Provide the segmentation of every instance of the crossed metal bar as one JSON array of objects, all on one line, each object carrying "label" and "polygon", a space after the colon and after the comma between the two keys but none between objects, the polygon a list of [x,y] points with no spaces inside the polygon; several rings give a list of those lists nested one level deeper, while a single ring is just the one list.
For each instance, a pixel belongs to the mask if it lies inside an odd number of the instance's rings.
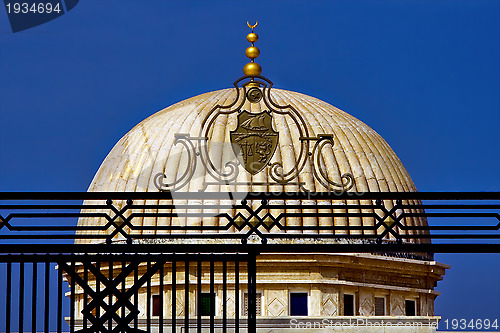
[{"label": "crossed metal bar", "polygon": [[[90,328],[80,330],[79,332],[92,332],[109,331],[105,326],[105,322],[113,319],[116,324],[111,332],[124,331],[135,331],[129,325],[139,313],[138,307],[130,302],[130,297],[150,279],[158,270],[160,265],[164,265],[164,262],[158,262],[141,277],[142,278],[124,293],[117,288],[120,283],[124,283],[126,277],[139,267],[140,262],[136,261],[131,262],[114,278],[108,278],[103,274],[90,262],[86,261],[82,261],[84,269],[88,269],[105,287],[102,291],[98,292],[89,286],[88,281],[84,280],[71,266],[64,262],[59,263],[60,268],[66,272],[93,300],[84,306],[82,313],[84,316],[84,320],[89,320],[92,324]],[[126,308],[130,311],[126,316],[120,317],[117,311],[120,308]],[[92,313],[93,309],[102,308],[104,312],[103,316],[97,316]],[[116,301],[112,303],[106,303],[105,298],[111,298],[116,296]]]},{"label": "crossed metal bar", "polygon": [[[13,283],[12,264],[17,262],[20,270],[19,285],[21,293],[25,290],[25,278],[24,271],[25,265],[32,264],[34,282],[39,278],[36,268],[38,263],[45,263],[44,292],[41,297],[45,303],[45,332],[49,332],[49,298],[49,286],[53,281],[49,277],[52,263],[58,263],[57,280],[57,316],[57,332],[62,332],[64,286],[62,276],[68,277],[70,300],[69,321],[70,333],[105,332],[150,332],[152,322],[151,299],[153,294],[151,290],[151,281],[154,275],[158,275],[159,279],[159,295],[163,294],[163,285],[172,285],[172,317],[164,320],[162,311],[158,319],[159,331],[165,324],[183,328],[187,331],[195,319],[198,323],[202,323],[201,312],[196,313],[194,318],[189,319],[189,290],[201,292],[201,263],[209,263],[210,275],[210,290],[214,291],[214,262],[222,263],[223,291],[227,297],[228,279],[228,262],[234,262],[234,281],[235,293],[239,294],[239,263],[247,263],[248,282],[247,286],[250,297],[255,297],[256,277],[256,268],[255,263],[257,252],[248,248],[246,253],[193,253],[195,252],[154,254],[144,252],[136,253],[125,252],[117,254],[105,254],[101,251],[82,254],[18,254],[0,255],[0,263],[7,263],[7,300],[5,331],[10,332],[11,307],[13,303],[11,292]],[[184,283],[184,325],[176,326],[176,287],[178,283]],[[255,332],[255,303],[250,301],[247,320],[249,332]],[[139,324],[139,292],[141,288],[147,299],[145,312],[141,316],[143,322]],[[225,313],[223,321],[226,328],[229,322],[238,327],[241,318],[238,311],[231,319]],[[23,304],[27,300],[21,295],[19,301],[19,318],[21,327],[25,313]],[[190,281],[190,264],[197,264],[198,283]],[[83,297],[81,317],[76,309],[79,302],[76,298],[77,286],[81,288],[80,292]],[[172,262],[171,280],[163,282],[166,275],[165,266]],[[182,269],[175,268],[177,263],[184,263],[184,279],[176,279],[176,272],[182,273]],[[37,304],[36,289],[32,289],[34,294],[32,301],[35,310]],[[75,324],[82,318],[83,329],[75,330]],[[210,317],[210,326],[214,327],[213,313]],[[32,311],[32,320],[36,321],[36,312]],[[133,276],[133,282],[130,279],[125,287],[126,279]],[[146,330],[138,329],[139,325],[145,326]],[[225,297],[222,306],[227,309]],[[122,266],[116,269],[116,263]],[[115,263],[114,275],[112,268]],[[117,312],[121,307],[122,313]]]},{"label": "crossed metal bar", "polygon": [[[355,239],[374,241],[381,243],[390,236],[399,244],[405,239],[479,239],[500,240],[500,192],[482,193],[444,193],[441,198],[436,195],[440,193],[353,193],[340,195],[329,193],[249,193],[245,194],[231,193],[231,197],[238,199],[237,204],[177,204],[175,199],[169,204],[135,204],[131,198],[156,199],[172,197],[167,193],[133,193],[81,193],[78,198],[85,199],[107,198],[105,204],[85,205],[68,205],[54,204],[34,205],[30,204],[0,205],[0,210],[9,210],[7,217],[0,216],[0,232],[5,229],[9,231],[0,233],[0,240],[49,238],[54,239],[103,239],[108,245],[119,236],[129,244],[136,240],[152,239],[199,238],[240,239],[243,244],[254,233],[264,243],[273,238],[310,238]],[[204,213],[202,209],[229,209],[237,211],[234,215],[221,213],[215,216],[228,222],[214,226],[174,225],[158,226],[134,225],[134,219],[141,217],[196,217],[203,218],[214,214]],[[281,222],[287,217],[371,217],[377,222],[373,225],[355,226],[301,226],[287,225]],[[497,224],[481,225],[408,226],[401,222],[407,217],[459,217],[492,218],[497,220]],[[38,225],[22,226],[10,224],[12,220],[23,218],[105,218],[108,222],[103,225],[89,225],[85,226],[67,225],[44,226]],[[321,199],[360,200],[358,204],[331,204],[319,206],[315,204],[270,204],[269,199],[291,200],[312,199]],[[413,198],[439,200],[458,200],[459,204],[403,204],[402,200],[410,200]],[[221,193],[188,193],[185,198],[213,199],[221,196]],[[341,209],[346,212],[307,212],[291,213],[289,209]],[[111,198],[115,197],[122,200],[126,194],[130,197],[122,208],[115,205]],[[14,199],[20,200],[19,194],[8,194],[0,193],[0,200]],[[54,210],[76,210],[87,209],[100,211],[91,213],[85,212],[53,212]],[[488,200],[494,203],[471,203],[461,204],[462,200]],[[52,198],[60,200],[59,194],[49,193],[43,199],[48,201]],[[389,209],[384,206],[384,200],[395,200],[395,205]],[[254,210],[248,202],[261,199],[261,204]],[[281,210],[277,215],[261,212],[270,209]],[[158,210],[152,213],[136,212],[140,209]],[[286,231],[314,231],[318,233],[290,233]],[[434,212],[435,209],[453,209],[453,212]],[[162,233],[162,231],[184,231],[184,233]],[[447,231],[452,232],[447,234],[437,234],[433,231]],[[422,231],[419,233],[401,233],[400,231]],[[151,233],[133,233],[146,230],[155,231]],[[25,199],[33,199],[33,194],[26,194]],[[373,212],[357,212],[368,208]],[[72,194],[67,196],[73,200],[77,194]],[[239,232],[227,232],[233,227]],[[280,232],[269,232],[276,227]],[[319,233],[320,231],[331,231],[328,233]],[[100,231],[93,234],[87,231]],[[418,212],[409,212],[415,208]],[[12,210],[24,210],[19,213]],[[50,212],[38,212],[46,209]],[[188,231],[204,231],[194,233]],[[222,197],[227,198],[228,192]],[[40,199],[36,193],[35,198]]]},{"label": "crossed metal bar", "polygon": [[[71,288],[72,306],[75,302],[74,296],[75,288],[75,283],[81,287],[84,293],[93,299],[84,305],[82,312],[84,322],[89,321],[91,325],[75,332],[71,323],[72,332],[80,333],[101,332],[146,332],[130,325],[133,321],[137,321],[139,313],[138,306],[131,301],[134,295],[158,273],[162,274],[162,269],[167,262],[185,261],[186,265],[191,261],[197,261],[199,266],[202,261],[210,261],[213,272],[213,262],[218,259],[224,261],[233,260],[237,262],[246,261],[250,255],[242,254],[191,254],[179,255],[175,254],[165,255],[149,255],[147,259],[154,261],[153,265],[143,265],[144,272],[140,278],[134,273],[134,283],[126,289],[123,286],[127,277],[138,270],[144,260],[144,256],[125,255],[121,260],[115,260],[111,258],[107,261],[99,255],[86,255],[81,261],[83,271],[87,270],[93,275],[96,282],[96,289],[92,288],[89,284],[88,274],[79,273],[75,266],[76,257],[69,263],[63,260],[58,261],[59,269],[69,277]],[[129,265],[124,265],[119,271],[118,275],[113,277],[112,273],[107,276],[101,272],[100,268],[93,264],[93,260],[98,264],[109,262],[111,266],[113,263],[126,261]],[[249,279],[250,292],[255,293],[255,272],[251,271]],[[98,283],[104,285],[104,289],[100,290]],[[117,311],[121,307],[122,311],[121,317]],[[73,308],[71,321],[74,321]],[[251,258],[255,262],[255,253]],[[122,283],[122,291],[118,288]],[[104,311],[100,315],[100,309]],[[112,302],[113,297],[117,299]],[[125,310],[129,311],[125,315]],[[105,302],[107,297],[109,301]]]},{"label": "crossed metal bar", "polygon": [[[133,228],[131,221],[133,216],[126,217],[123,215],[129,208],[133,202],[131,199],[128,199],[125,206],[119,211],[115,206],[112,205],[112,199],[106,200],[106,204],[109,208],[115,215],[110,219],[107,225],[105,226],[107,230],[111,225],[116,229],[108,236],[106,240],[109,244],[112,238],[116,236],[119,233],[123,235],[127,239],[127,243],[131,243],[131,239],[128,234],[122,229],[126,226]],[[123,222],[119,224],[115,223],[118,218],[121,218]]]}]

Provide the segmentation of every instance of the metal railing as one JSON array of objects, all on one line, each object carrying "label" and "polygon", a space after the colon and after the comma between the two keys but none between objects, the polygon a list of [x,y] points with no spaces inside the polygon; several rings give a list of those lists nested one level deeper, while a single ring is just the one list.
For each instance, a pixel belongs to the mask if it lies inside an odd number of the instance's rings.
[{"label": "metal railing", "polygon": [[[274,252],[284,250],[309,252],[307,241],[315,244],[314,251],[325,252],[395,252],[498,252],[500,244],[500,192],[474,193],[407,193],[381,192],[356,193],[312,192],[306,193],[140,193],[4,193],[0,195],[0,253],[11,253],[20,243],[22,251],[49,252],[59,252],[54,241],[68,243],[64,248],[86,253],[85,243],[93,243],[92,249],[123,251],[132,245],[138,253],[145,244],[149,253],[160,243],[162,251],[200,251],[217,252],[218,245],[225,244],[233,252],[242,249],[241,245],[259,246],[258,251]],[[363,219],[363,223],[293,224],[287,221],[292,218],[300,218]],[[27,245],[32,240],[48,240],[42,247]],[[168,222],[142,223],[147,219],[163,219]],[[204,219],[217,219],[217,223],[199,223]],[[219,240],[206,245],[205,239]],[[112,243],[117,247],[111,249],[105,246]],[[419,223],[406,223],[407,220],[420,221]]]},{"label": "metal railing", "polygon": [[[31,324],[31,331],[65,331],[67,321],[70,332],[121,331],[150,332],[153,325],[161,331],[174,327],[186,330],[208,328],[212,333],[217,326],[221,331],[247,329],[249,333],[256,331],[256,259],[259,253],[313,253],[364,252],[388,255],[405,255],[426,259],[438,252],[500,252],[500,193],[324,193],[150,193],[113,192],[109,193],[0,193],[0,272],[5,278],[5,301],[0,300],[0,308],[4,308],[5,331],[22,330]],[[222,277],[222,309],[217,314],[210,308],[208,316],[202,315],[201,302],[203,288],[214,294],[214,275]],[[333,221],[343,218],[365,219],[371,223],[315,225],[291,224],[289,218],[329,218]],[[171,296],[167,307],[163,297],[159,297],[161,311],[153,315],[152,298],[155,293],[163,295],[168,288]],[[240,310],[240,289],[246,285],[248,305],[245,318]],[[148,225],[142,221],[149,219],[165,219],[171,222]],[[217,224],[187,223],[204,219],[217,219]],[[234,314],[228,315],[228,301],[235,309]],[[228,292],[234,292],[234,299],[228,300]],[[172,223],[178,218],[185,223]],[[411,219],[422,222],[408,224]],[[182,297],[180,312],[178,298]]]}]

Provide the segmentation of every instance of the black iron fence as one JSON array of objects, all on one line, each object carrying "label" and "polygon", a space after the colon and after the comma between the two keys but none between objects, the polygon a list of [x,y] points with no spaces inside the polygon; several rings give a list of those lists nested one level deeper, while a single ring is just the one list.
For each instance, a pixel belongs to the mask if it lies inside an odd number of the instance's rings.
[{"label": "black iron fence", "polygon": [[[5,332],[17,331],[46,332],[106,332],[152,332],[152,327],[161,332],[182,329],[183,331],[219,328],[223,331],[247,328],[249,324],[255,326],[255,317],[250,300],[255,291],[255,257],[248,254],[92,254],[1,255],[0,260],[5,266],[5,299],[2,303],[5,319]],[[215,311],[215,273],[221,280],[221,298],[220,314]],[[241,316],[239,295],[241,286],[247,292],[248,302],[247,317]],[[233,296],[228,298],[228,288]],[[235,310],[229,312],[228,306]],[[205,302],[200,301],[207,295]]]},{"label": "black iron fence", "polygon": [[[304,253],[365,252],[390,254],[430,254],[438,252],[500,252],[500,193],[174,193],[114,193],[0,193],[0,271],[4,294],[0,300],[0,322],[5,322],[4,331],[64,331],[77,332],[120,331],[151,332],[153,326],[161,331],[176,328],[186,330],[219,329],[223,331],[244,329],[254,333],[256,328],[256,257],[260,253]],[[289,223],[293,219],[331,219],[352,218],[363,219],[370,223],[342,224]],[[241,309],[240,289],[246,289],[246,309]],[[220,293],[221,303],[215,311],[215,292]],[[208,219],[211,223],[198,223]]]}]

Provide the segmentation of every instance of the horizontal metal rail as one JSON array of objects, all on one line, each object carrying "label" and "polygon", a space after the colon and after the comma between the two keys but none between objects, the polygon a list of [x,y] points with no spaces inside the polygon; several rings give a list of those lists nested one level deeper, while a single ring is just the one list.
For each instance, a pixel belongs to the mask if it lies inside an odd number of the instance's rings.
[{"label": "horizontal metal rail", "polygon": [[284,200],[289,199],[300,200],[315,199],[319,200],[334,199],[343,200],[354,199],[352,200],[360,199],[408,200],[412,199],[417,200],[500,200],[500,192],[229,192],[187,192],[0,192],[0,200],[105,200],[109,199],[114,200],[160,200],[183,199],[227,199],[229,194],[231,198],[240,200],[245,199],[267,199]]},{"label": "horizontal metal rail", "polygon": [[[216,247],[231,246],[235,252],[248,243],[260,243],[266,251],[277,252],[282,250],[308,252],[307,245],[312,245],[323,252],[389,252],[393,251],[414,252],[479,252],[500,252],[500,192],[343,192],[309,192],[303,193],[275,192],[178,192],[51,192],[43,193],[11,192],[0,194],[0,248],[4,254],[15,245],[38,240],[44,244],[52,240],[64,243],[100,243],[107,245],[133,245],[162,243],[163,248],[182,248],[181,244],[187,240],[197,243],[188,245],[200,249],[209,248],[204,240],[217,240]],[[334,221],[341,218],[367,219],[373,222],[362,224],[298,225],[287,222],[294,218],[328,218]],[[160,224],[143,224],[142,219],[157,218],[175,222]],[[207,219],[217,219],[217,223],[200,223]],[[417,224],[407,223],[416,219],[422,222]],[[149,251],[134,246],[135,251]],[[78,219],[85,220],[85,223],[77,223]]]},{"label": "horizontal metal rail", "polygon": [[110,244],[52,244],[0,244],[0,254],[4,254],[1,261],[14,261],[19,262],[18,254],[54,254],[68,255],[76,253],[95,255],[131,253],[135,254],[176,253],[180,254],[185,253],[247,253],[251,252],[258,253],[376,253],[380,254],[403,253],[418,253],[422,252],[431,253],[500,253],[500,244],[463,243],[441,244],[410,244],[406,243],[398,244],[316,244],[312,245],[308,244],[192,244]]}]

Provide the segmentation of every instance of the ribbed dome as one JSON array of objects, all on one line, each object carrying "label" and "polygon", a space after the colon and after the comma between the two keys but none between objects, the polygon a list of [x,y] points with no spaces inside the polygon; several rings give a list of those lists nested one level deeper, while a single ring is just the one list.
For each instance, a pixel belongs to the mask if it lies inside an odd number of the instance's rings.
[{"label": "ribbed dome", "polygon": [[[183,101],[157,112],[137,125],[118,142],[105,159],[89,187],[89,191],[158,191],[153,181],[156,174],[165,172],[168,182],[172,182],[184,172],[188,159],[182,145],[174,145],[175,133],[185,133],[197,138],[203,120],[216,105],[230,105],[237,96],[235,88],[206,93]],[[350,191],[392,192],[416,190],[411,178],[394,152],[381,136],[361,121],[331,105],[307,95],[279,89],[271,89],[271,99],[279,105],[291,105],[301,114],[308,128],[309,136],[321,134],[333,134],[334,146],[326,145],[320,156],[330,179],[340,184],[342,174],[349,173],[354,176],[355,185]],[[279,134],[278,145],[270,163],[281,162],[285,171],[293,166],[300,149],[299,133],[295,124],[286,115],[274,114],[272,126]],[[238,126],[236,113],[218,117],[209,133],[208,148],[211,159],[223,167],[227,161],[237,161],[230,142],[230,132]],[[316,225],[374,225],[374,218],[346,217],[338,218],[294,217],[286,221],[291,224]],[[206,192],[231,190],[244,191],[297,191],[298,186],[262,185],[228,187],[211,185],[206,188]],[[324,187],[313,178],[312,167],[308,162],[301,173],[299,179],[308,191],[326,191]],[[199,191],[210,177],[198,163],[194,178],[180,191]],[[237,181],[271,182],[267,167],[253,176],[240,165]],[[172,221],[168,218],[143,218],[139,224],[157,225],[180,224],[186,222]],[[259,103],[245,102],[243,109],[253,113],[268,110],[262,99]],[[407,217],[404,222],[408,225],[426,225],[426,219]],[[205,224],[205,220],[197,222],[187,217],[187,223]],[[206,218],[207,223],[218,223],[216,217]],[[90,220],[80,218],[79,225],[87,225]],[[392,206],[392,202],[384,202],[388,207]],[[357,203],[354,199],[348,203]]]}]

